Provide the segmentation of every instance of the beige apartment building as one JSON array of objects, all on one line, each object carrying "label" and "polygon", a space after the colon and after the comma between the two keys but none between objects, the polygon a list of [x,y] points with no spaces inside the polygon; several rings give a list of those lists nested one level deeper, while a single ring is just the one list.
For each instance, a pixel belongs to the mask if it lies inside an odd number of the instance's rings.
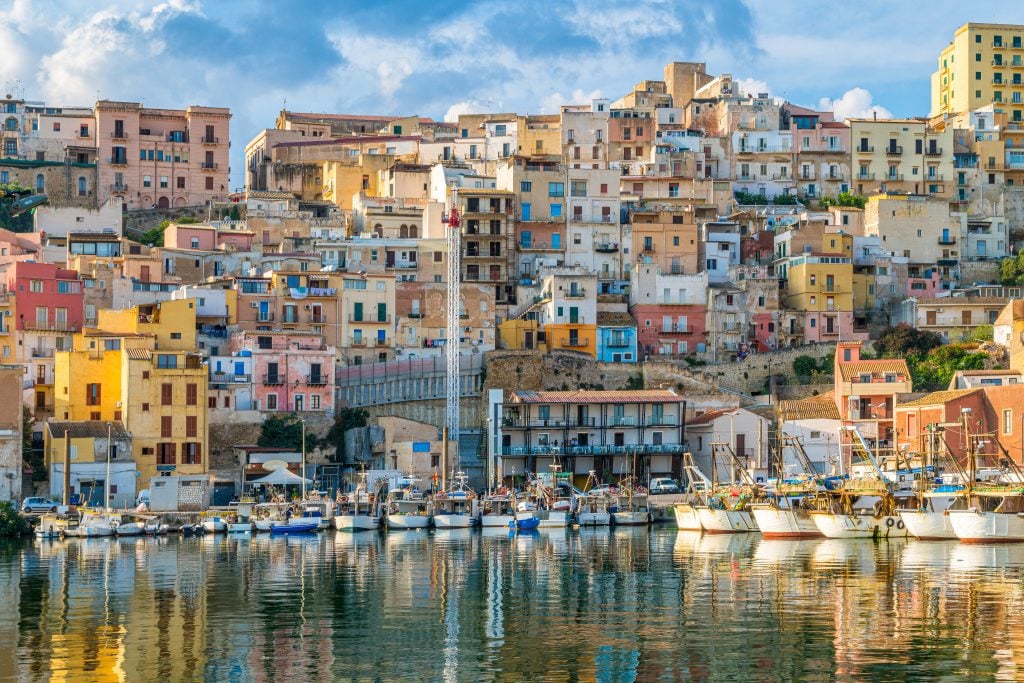
[{"label": "beige apartment building", "polygon": [[1011,121],[1024,121],[1024,25],[968,23],[957,28],[950,44],[939,53],[936,71],[931,76],[932,116],[970,111],[992,104],[1006,113]]},{"label": "beige apartment building", "polygon": [[127,209],[195,206],[226,199],[229,192],[229,135],[230,109],[224,108],[191,106],[184,110],[147,108],[138,103],[101,100],[95,106],[95,138],[98,151],[98,198],[102,201],[112,194],[122,196]]},{"label": "beige apartment building", "polygon": [[953,133],[951,129],[939,130],[931,126],[926,119],[912,118],[908,119],[848,119],[852,149],[851,157],[852,185],[856,194],[865,195],[876,193],[907,193],[949,199],[954,195],[955,185],[953,157]]}]

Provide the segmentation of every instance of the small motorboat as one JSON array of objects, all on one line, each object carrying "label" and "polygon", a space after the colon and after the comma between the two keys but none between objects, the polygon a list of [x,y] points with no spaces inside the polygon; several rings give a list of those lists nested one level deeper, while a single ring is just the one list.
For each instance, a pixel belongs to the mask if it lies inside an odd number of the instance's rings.
[{"label": "small motorboat", "polygon": [[321,529],[320,520],[316,518],[303,518],[299,517],[286,523],[276,523],[271,526],[270,533],[273,535],[289,535],[315,533]]},{"label": "small motorboat", "polygon": [[234,521],[228,523],[228,534],[250,534],[253,530],[253,525],[251,522]]},{"label": "small motorboat", "polygon": [[205,518],[202,523],[204,530],[211,533],[222,533],[227,531],[228,525],[227,521],[222,516],[214,515]]},{"label": "small motorboat", "polygon": [[168,524],[162,523],[160,519],[156,517],[154,517],[147,520],[144,526],[144,533],[147,535],[157,536],[158,535],[165,535],[169,533],[170,528]]},{"label": "small motorboat", "polygon": [[528,531],[538,529],[541,523],[540,518],[533,516],[528,517],[518,518],[514,521],[509,521],[509,526],[510,530],[521,531]]}]

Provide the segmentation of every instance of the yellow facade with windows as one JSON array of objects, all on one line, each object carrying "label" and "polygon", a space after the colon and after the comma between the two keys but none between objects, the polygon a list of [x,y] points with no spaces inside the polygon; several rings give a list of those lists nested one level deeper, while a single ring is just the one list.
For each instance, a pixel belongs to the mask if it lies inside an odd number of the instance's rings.
[{"label": "yellow facade with windows", "polygon": [[787,309],[808,312],[852,311],[854,298],[852,252],[853,236],[838,233],[828,233],[823,236],[823,250],[795,255],[789,259],[784,304]]},{"label": "yellow facade with windows", "polygon": [[969,111],[992,104],[1006,112],[1010,121],[1024,121],[1024,25],[968,23],[957,28],[950,44],[939,53],[936,71],[932,75],[931,89],[932,97],[931,116]]},{"label": "yellow facade with windows", "polygon": [[947,199],[954,195],[956,183],[953,155],[953,130],[948,128],[941,130],[930,125],[926,119],[847,119],[851,129],[851,163],[852,185],[856,194],[867,195],[878,193],[906,193],[924,195]]},{"label": "yellow facade with windows", "polygon": [[549,352],[555,350],[565,350],[585,353],[596,358],[597,354],[597,328],[595,324],[549,323],[544,326],[544,330],[547,348]]}]

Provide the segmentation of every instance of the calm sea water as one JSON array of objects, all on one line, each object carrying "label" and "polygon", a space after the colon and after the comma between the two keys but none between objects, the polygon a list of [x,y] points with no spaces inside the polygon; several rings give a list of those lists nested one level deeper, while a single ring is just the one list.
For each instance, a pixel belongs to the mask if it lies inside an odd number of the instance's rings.
[{"label": "calm sea water", "polygon": [[666,528],[543,532],[510,538],[506,532],[395,532],[301,538],[93,539],[0,543],[0,680],[251,681],[408,680],[493,681],[735,681],[1024,680],[1024,546],[973,547],[954,543],[847,541],[768,541],[754,535],[708,537]]}]

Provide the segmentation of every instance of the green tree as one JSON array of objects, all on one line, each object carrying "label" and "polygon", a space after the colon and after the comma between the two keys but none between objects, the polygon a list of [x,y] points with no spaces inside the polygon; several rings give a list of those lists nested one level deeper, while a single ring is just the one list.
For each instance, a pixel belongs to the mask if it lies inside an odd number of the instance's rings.
[{"label": "green tree", "polygon": [[366,427],[369,421],[369,414],[365,409],[357,408],[342,408],[331,428],[323,440],[324,446],[333,445],[335,453],[332,461],[340,463],[344,462],[345,452],[345,432],[351,429]]},{"label": "green tree", "polygon": [[919,330],[904,323],[883,330],[873,345],[878,358],[906,358],[913,354],[923,355],[935,348],[941,346],[943,342],[942,336],[932,332]]},{"label": "green tree", "polygon": [[978,351],[969,344],[952,344],[934,348],[924,356],[916,355],[907,358],[915,391],[936,391],[946,389],[957,370],[974,370],[983,369],[989,357],[986,353]]},{"label": "green tree", "polygon": [[1014,256],[1002,260],[1000,267],[1000,280],[1002,285],[1007,286],[1017,286],[1024,285],[1024,252]]},{"label": "green tree", "polygon": [[240,213],[239,208],[237,204],[231,206],[230,213],[230,219],[234,221],[240,220]]},{"label": "green tree", "polygon": [[625,390],[642,390],[644,387],[644,379],[642,373],[637,373],[634,375],[630,375],[627,379],[625,386]]},{"label": "green tree", "polygon": [[[275,414],[267,417],[263,423],[257,444],[261,446],[293,449],[298,452],[302,446],[302,424],[300,419],[292,414]],[[306,446],[309,450],[314,446],[316,440],[307,433],[306,438]]]},{"label": "green tree", "polygon": [[866,204],[866,198],[862,196],[857,195],[847,192],[843,192],[834,198],[826,196],[822,198],[821,203],[825,206],[849,207],[863,209]]},{"label": "green tree", "polygon": [[30,526],[26,519],[20,515],[17,509],[11,501],[2,501],[0,504],[0,537],[5,536],[10,536],[25,535],[31,532]]},{"label": "green tree", "polygon": [[814,357],[806,355],[802,355],[795,358],[792,364],[794,372],[801,381],[808,381],[818,369],[818,362]]}]

